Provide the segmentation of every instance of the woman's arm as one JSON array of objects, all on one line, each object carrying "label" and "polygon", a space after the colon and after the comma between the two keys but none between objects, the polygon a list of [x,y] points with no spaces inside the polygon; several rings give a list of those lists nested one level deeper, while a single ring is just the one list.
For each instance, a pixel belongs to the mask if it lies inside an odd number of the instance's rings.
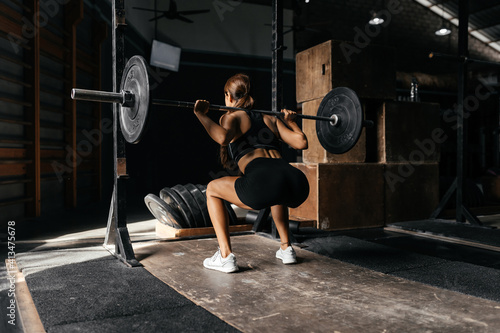
[{"label": "woman's arm", "polygon": [[277,126],[281,139],[290,146],[295,149],[299,150],[308,149],[308,141],[306,135],[302,131],[295,121],[296,113],[292,111],[288,110],[282,110],[283,116],[283,121],[281,121],[279,117],[277,121]]},{"label": "woman's arm", "polygon": [[212,119],[207,116],[208,109],[210,105],[208,101],[202,100],[197,100],[195,104],[194,111],[195,114],[202,124],[207,132],[214,141],[221,145],[227,145],[232,140],[234,136],[237,119],[231,115],[225,115],[222,120],[221,125],[215,123]]}]

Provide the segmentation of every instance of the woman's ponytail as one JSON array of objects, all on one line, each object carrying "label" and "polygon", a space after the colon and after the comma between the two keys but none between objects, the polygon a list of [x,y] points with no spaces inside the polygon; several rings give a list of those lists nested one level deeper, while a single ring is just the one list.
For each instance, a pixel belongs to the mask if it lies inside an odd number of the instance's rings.
[{"label": "woman's ponytail", "polygon": [[[248,76],[244,74],[237,74],[228,79],[224,87],[224,92],[229,93],[232,99],[236,101],[235,107],[247,109],[253,108],[254,100],[249,94],[250,90],[250,80]],[[225,169],[234,169],[235,167],[234,163],[229,159],[228,147],[221,145],[220,150],[220,155],[221,163]]]}]

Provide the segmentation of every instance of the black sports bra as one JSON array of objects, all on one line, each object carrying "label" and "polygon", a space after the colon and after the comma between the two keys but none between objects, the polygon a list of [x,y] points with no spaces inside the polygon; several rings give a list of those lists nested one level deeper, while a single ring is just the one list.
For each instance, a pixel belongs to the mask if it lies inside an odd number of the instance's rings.
[{"label": "black sports bra", "polygon": [[249,111],[245,111],[250,118],[251,122],[251,128],[237,139],[228,145],[228,151],[232,159],[237,163],[243,156],[252,151],[259,148],[281,150],[281,143],[274,133],[268,128],[263,119],[262,114]]}]

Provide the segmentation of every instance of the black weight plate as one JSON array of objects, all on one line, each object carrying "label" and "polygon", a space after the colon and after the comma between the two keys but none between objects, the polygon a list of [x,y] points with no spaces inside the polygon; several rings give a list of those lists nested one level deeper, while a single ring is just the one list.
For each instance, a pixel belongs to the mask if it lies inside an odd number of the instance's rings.
[{"label": "black weight plate", "polygon": [[200,190],[205,197],[205,201],[206,199],[206,191],[207,187],[206,185],[196,184],[195,186]]},{"label": "black weight plate", "polygon": [[[195,186],[201,194],[203,197],[206,205],[207,200],[206,197],[206,191],[207,187],[206,185],[196,184]],[[207,225],[205,226],[210,227],[212,227],[213,226],[211,221],[211,219]],[[208,211],[208,206],[207,209],[207,214],[209,214]]]},{"label": "black weight plate", "polygon": [[330,117],[335,114],[339,117],[338,122],[335,126],[330,122],[322,120],[316,120],[316,128],[317,136],[321,145],[329,152],[335,154],[342,154],[352,149],[359,139],[362,130],[363,122],[363,114],[360,101],[357,95],[352,89],[345,87],[339,87],[331,90],[323,99],[318,109],[317,116]]},{"label": "black weight plate", "polygon": [[[248,211],[245,217],[245,223],[248,224],[255,224],[259,216],[260,211],[254,211],[250,210],[252,211]],[[272,216],[270,215],[268,215],[267,220],[268,223],[272,223],[273,221]],[[292,222],[293,221],[289,221],[290,226]]]},{"label": "black weight plate", "polygon": [[144,199],[146,205],[155,218],[160,222],[173,228],[180,229],[184,227],[182,217],[170,206],[160,198],[153,194],[148,194]]},{"label": "black weight plate", "polygon": [[160,195],[163,200],[168,204],[176,208],[180,213],[183,217],[186,223],[188,228],[195,228],[196,224],[193,216],[188,207],[183,200],[177,193],[177,192],[170,188],[166,187],[161,190]]},{"label": "black weight plate", "polygon": [[196,227],[203,227],[204,223],[203,216],[199,207],[195,199],[191,194],[184,186],[180,185],[176,185],[171,188],[183,199],[183,200],[186,205],[191,213],[193,217],[194,221]]},{"label": "black weight plate", "polygon": [[148,112],[150,106],[149,85],[149,80],[147,67],[145,59],[140,56],[133,56],[127,63],[124,70],[120,87],[122,91],[130,91],[134,96],[134,105],[131,107],[120,106],[120,111],[119,115],[121,131],[126,141],[134,144],[139,142],[147,126]]},{"label": "black weight plate", "polygon": [[178,204],[172,200],[166,191],[161,190],[159,194],[159,196],[172,210],[176,211],[186,228],[188,228],[189,227],[187,223],[182,215],[180,211],[180,208]]},{"label": "black weight plate", "polygon": [[224,200],[224,203],[228,212],[229,218],[229,223],[230,225],[234,225],[238,224],[238,220],[237,216],[232,207],[230,202]]},{"label": "black weight plate", "polygon": [[254,224],[257,219],[258,215],[258,212],[254,211],[248,211],[245,217],[245,223],[248,224]]},{"label": "black weight plate", "polygon": [[[228,212],[229,222],[230,225],[233,225],[238,224],[238,220],[237,216],[232,208],[230,203],[224,200],[224,204]],[[197,184],[196,186],[202,193],[205,197],[205,202],[206,200],[206,186]],[[208,226],[212,226],[211,224]]]},{"label": "black weight plate", "polygon": [[189,191],[196,201],[203,217],[203,226],[211,226],[211,222],[207,207],[206,200],[206,195],[202,193],[199,189],[199,188],[192,184],[188,183],[184,187]]}]

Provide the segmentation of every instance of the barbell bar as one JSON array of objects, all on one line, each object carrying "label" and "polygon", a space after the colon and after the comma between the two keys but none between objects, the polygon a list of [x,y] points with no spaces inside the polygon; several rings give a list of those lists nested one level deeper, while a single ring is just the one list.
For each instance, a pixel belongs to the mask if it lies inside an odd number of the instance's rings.
[{"label": "barbell bar", "polygon": [[[150,101],[148,68],[143,56],[133,56],[127,63],[124,69],[119,92],[108,92],[95,90],[77,89],[71,89],[71,99],[110,103],[116,103],[120,105],[119,117],[121,130],[126,141],[130,143],[138,143],[143,134],[147,123],[150,104],[162,106],[193,108],[195,103],[189,102],[158,99]],[[363,120],[363,114],[358,96],[354,91],[346,87],[338,87],[331,90],[322,100],[316,116],[311,115],[297,114],[298,118],[316,120],[316,131],[319,142],[329,153],[340,154],[348,151],[358,142],[363,126],[369,126],[374,123]],[[238,110],[247,110],[240,108],[210,104],[209,109],[217,111]],[[281,112],[253,109],[249,111],[277,116],[282,115]]]},{"label": "barbell bar", "polygon": [[[134,105],[134,95],[127,91],[122,91],[119,93],[91,90],[74,88],[71,92],[71,98],[77,100],[81,100],[110,103],[117,103],[129,107]],[[175,100],[156,99],[152,101],[153,105],[188,108],[194,108],[195,103]],[[313,116],[314,115],[297,114],[296,116],[300,118],[317,120],[328,121],[334,126],[338,124],[339,117],[334,113],[331,117]],[[225,106],[210,104],[209,110],[220,111],[235,110],[248,111],[247,109],[235,107]],[[280,116],[282,113],[266,110],[252,109],[249,111],[265,114]],[[363,123],[364,126],[373,126],[372,122],[364,120]]]},{"label": "barbell bar", "polygon": [[[71,98],[77,100],[81,100],[110,103],[118,103],[124,106],[128,106],[129,107],[134,105],[134,95],[127,91],[122,91],[118,93],[74,88],[71,92]],[[191,102],[173,100],[155,99],[151,101],[153,105],[187,108],[194,108],[195,103]],[[311,115],[297,114],[296,116],[300,118],[327,121],[331,122],[331,125],[335,126],[338,122],[338,116],[334,114],[330,117],[315,116]],[[247,111],[247,109],[235,107],[210,104],[209,110],[218,111],[237,110]],[[277,116],[283,115],[281,114],[283,113],[266,110],[252,109],[249,111],[253,112]]]},{"label": "barbell bar", "polygon": [[[196,105],[192,102],[185,102],[181,101],[158,99],[152,101],[152,105],[169,106],[173,107],[192,108]],[[328,121],[335,125],[338,123],[338,116],[334,114],[330,117],[315,116],[309,115],[300,114],[296,114],[297,118],[309,119],[313,119],[317,120]],[[249,111],[243,108],[226,106],[216,105],[210,104],[209,109],[215,111],[225,111],[229,110],[240,111]],[[271,115],[277,116],[281,116],[283,113],[268,110],[250,109],[251,112],[253,112]]]}]

